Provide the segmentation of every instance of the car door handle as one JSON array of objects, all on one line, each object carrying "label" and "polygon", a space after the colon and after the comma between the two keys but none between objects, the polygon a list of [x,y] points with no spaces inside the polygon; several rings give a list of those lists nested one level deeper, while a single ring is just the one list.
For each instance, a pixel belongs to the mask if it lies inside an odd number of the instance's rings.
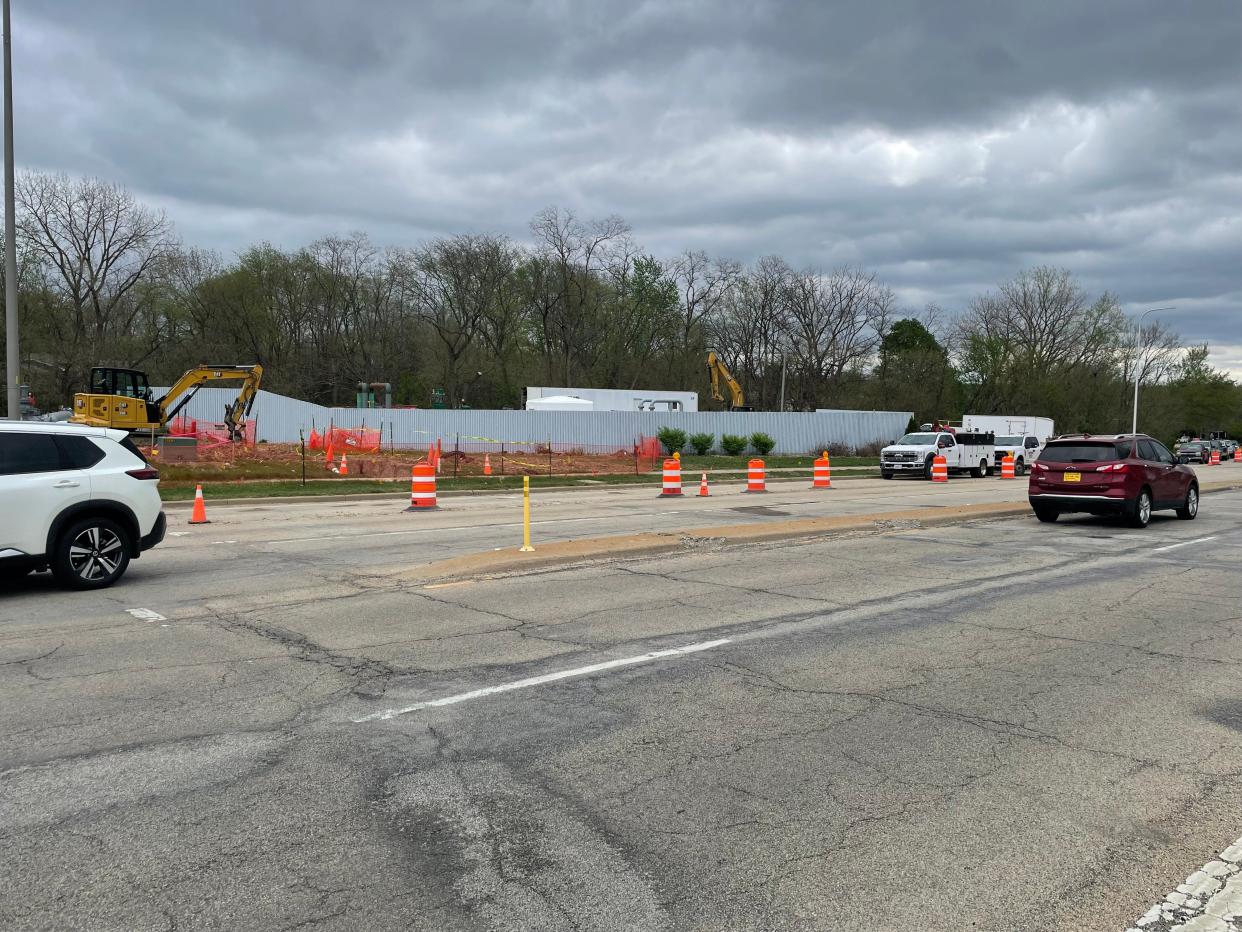
[{"label": "car door handle", "polygon": [[53,488],[76,488],[80,486],[79,481],[66,479],[64,480],[60,480],[53,484]]}]

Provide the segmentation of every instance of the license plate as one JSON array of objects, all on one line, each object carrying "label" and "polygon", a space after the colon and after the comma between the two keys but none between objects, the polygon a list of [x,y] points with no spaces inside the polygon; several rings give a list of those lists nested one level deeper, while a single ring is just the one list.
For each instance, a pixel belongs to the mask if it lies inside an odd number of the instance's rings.
[{"label": "license plate", "polygon": [[1081,472],[1072,472],[1066,471],[1063,478],[1065,482],[1081,482]]}]

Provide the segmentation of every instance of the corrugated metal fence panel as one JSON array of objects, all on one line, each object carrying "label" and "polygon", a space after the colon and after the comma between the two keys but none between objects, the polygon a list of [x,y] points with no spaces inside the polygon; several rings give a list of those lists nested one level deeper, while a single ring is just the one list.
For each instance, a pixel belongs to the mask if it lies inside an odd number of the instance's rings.
[{"label": "corrugated metal fence panel", "polygon": [[[810,413],[745,412],[594,412],[329,408],[260,390],[253,408],[259,440],[284,443],[297,442],[300,431],[322,430],[328,427],[382,429],[384,443],[404,447],[425,447],[438,437],[448,449],[460,438],[461,450],[489,449],[500,442],[512,447],[551,444],[556,451],[578,448],[590,451],[629,450],[640,436],[653,436],[663,426],[677,427],[690,433],[707,432],[719,437],[725,433],[741,435],[764,432],[775,438],[777,453],[801,454],[833,445],[855,448],[891,441],[903,433],[911,416],[910,412],[833,410]],[[182,411],[186,417],[218,422],[227,404],[237,396],[237,389],[203,388]]]}]

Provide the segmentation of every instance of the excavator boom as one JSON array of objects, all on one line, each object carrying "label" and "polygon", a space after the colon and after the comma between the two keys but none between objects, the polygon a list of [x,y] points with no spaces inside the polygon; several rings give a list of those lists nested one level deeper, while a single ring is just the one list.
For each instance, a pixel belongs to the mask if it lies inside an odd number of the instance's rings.
[{"label": "excavator boom", "polygon": [[707,365],[710,381],[712,398],[717,401],[724,402],[724,398],[719,384],[723,381],[730,393],[730,411],[747,411],[751,410],[745,403],[745,397],[741,386],[733,377],[729,370],[714,351],[707,354]]},{"label": "excavator boom", "polygon": [[156,402],[159,406],[162,426],[175,417],[201,387],[209,382],[242,380],[242,388],[234,402],[225,407],[224,421],[233,440],[242,439],[245,418],[250,413],[260,385],[263,372],[262,366],[257,364],[252,366],[202,366],[188,371]]}]

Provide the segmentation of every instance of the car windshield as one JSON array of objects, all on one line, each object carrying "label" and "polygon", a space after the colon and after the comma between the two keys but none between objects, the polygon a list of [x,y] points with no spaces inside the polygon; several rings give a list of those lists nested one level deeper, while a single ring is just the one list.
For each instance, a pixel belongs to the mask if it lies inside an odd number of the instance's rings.
[{"label": "car windshield", "polygon": [[917,445],[922,446],[935,444],[939,435],[934,433],[911,433],[905,435],[897,441],[897,445]]},{"label": "car windshield", "polygon": [[1019,436],[995,436],[995,444],[999,446],[1004,445],[1021,445],[1023,441],[1023,438]]},{"label": "car windshield", "polygon": [[1049,444],[1040,455],[1039,462],[1074,463],[1082,463],[1101,462],[1122,459],[1128,456],[1132,445],[1130,441],[1077,441]]}]

